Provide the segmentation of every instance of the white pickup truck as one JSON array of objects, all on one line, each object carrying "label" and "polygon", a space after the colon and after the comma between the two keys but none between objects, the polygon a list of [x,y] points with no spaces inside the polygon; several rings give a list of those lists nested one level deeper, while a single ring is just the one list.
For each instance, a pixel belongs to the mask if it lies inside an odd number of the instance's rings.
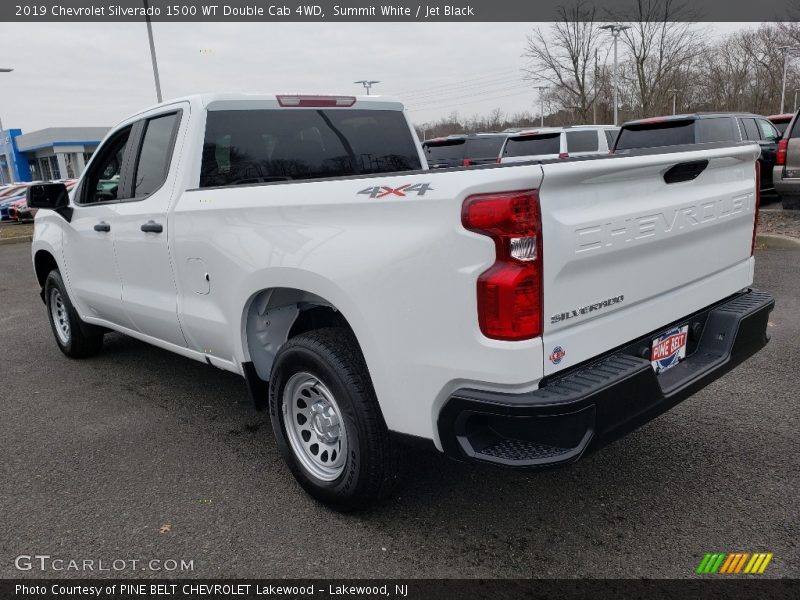
[{"label": "white pickup truck", "polygon": [[28,203],[38,211],[32,248],[34,266],[58,347],[69,357],[82,358],[99,351],[110,329],[243,376],[257,408],[268,408],[280,450],[299,483],[315,497],[343,511],[362,506],[387,494],[397,479],[403,442],[429,446],[457,459],[517,467],[544,467],[570,463],[662,413],[759,350],[767,341],[767,319],[775,301],[767,294],[753,289],[753,246],[758,207],[756,145],[691,146],[658,153],[429,171],[419,143],[398,101],[377,97],[249,95],[199,95],[164,103],[127,118],[107,135],[71,195],[58,183],[31,186]]}]

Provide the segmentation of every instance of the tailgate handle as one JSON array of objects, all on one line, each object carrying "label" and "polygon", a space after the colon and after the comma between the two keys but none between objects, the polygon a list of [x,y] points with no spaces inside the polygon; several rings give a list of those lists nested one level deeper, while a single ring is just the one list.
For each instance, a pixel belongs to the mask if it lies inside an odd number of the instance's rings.
[{"label": "tailgate handle", "polygon": [[676,164],[665,172],[663,177],[665,182],[669,184],[694,180],[703,172],[708,165],[708,160],[699,160]]}]

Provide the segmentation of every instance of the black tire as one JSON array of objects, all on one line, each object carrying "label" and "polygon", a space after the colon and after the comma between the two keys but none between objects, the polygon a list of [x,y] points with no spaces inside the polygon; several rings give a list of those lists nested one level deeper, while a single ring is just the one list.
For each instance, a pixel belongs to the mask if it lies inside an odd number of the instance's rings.
[{"label": "black tire", "polygon": [[[365,362],[353,334],[343,328],[325,328],[302,334],[288,341],[279,351],[275,359],[269,389],[270,416],[278,447],[295,478],[311,496],[337,510],[345,512],[365,507],[386,498],[400,481],[400,463],[398,450],[391,438],[380,410]],[[291,441],[287,432],[286,413],[291,415],[289,405],[284,403],[284,393],[289,382],[309,375],[318,380],[333,397],[344,427],[346,446],[344,464],[340,466],[341,474],[331,473],[331,480],[320,479],[303,464],[302,449],[297,449],[298,437]]]},{"label": "black tire", "polygon": [[103,333],[100,329],[82,322],[78,316],[69,298],[61,276],[58,270],[52,270],[48,275],[45,282],[44,291],[48,317],[54,337],[59,348],[67,356],[73,358],[84,358],[94,355],[103,347]]}]

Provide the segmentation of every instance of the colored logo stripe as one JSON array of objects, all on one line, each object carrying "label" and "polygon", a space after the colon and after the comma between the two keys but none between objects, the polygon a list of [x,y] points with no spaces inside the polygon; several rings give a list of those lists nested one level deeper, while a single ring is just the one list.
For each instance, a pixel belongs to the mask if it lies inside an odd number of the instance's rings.
[{"label": "colored logo stripe", "polygon": [[741,573],[748,574],[762,574],[773,557],[774,553],[756,553],[752,554],[744,552],[738,553],[706,553],[696,571],[699,574],[737,574]]}]

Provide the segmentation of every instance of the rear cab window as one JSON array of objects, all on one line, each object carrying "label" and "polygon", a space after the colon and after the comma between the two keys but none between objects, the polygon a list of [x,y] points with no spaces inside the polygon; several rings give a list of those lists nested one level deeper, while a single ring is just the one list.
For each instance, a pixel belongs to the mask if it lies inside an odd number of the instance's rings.
[{"label": "rear cab window", "polygon": [[416,144],[402,111],[393,110],[325,109],[283,109],[213,110],[208,111],[201,166],[200,187],[208,187],[340,177],[418,170],[422,167]]},{"label": "rear cab window", "polygon": [[424,143],[424,148],[426,157],[429,161],[444,160],[461,160],[466,157],[465,152],[466,148],[465,139],[456,139],[450,140],[431,142]]},{"label": "rear cab window", "polygon": [[695,119],[668,119],[664,120],[652,120],[623,126],[616,141],[615,151],[691,144],[695,143]]},{"label": "rear cab window", "polygon": [[465,146],[465,158],[494,158],[498,157],[506,136],[479,136],[472,138],[467,138]]},{"label": "rear cab window", "polygon": [[508,138],[503,154],[506,157],[513,157],[558,154],[561,152],[560,147],[561,132],[551,132],[553,133],[523,135]]}]

